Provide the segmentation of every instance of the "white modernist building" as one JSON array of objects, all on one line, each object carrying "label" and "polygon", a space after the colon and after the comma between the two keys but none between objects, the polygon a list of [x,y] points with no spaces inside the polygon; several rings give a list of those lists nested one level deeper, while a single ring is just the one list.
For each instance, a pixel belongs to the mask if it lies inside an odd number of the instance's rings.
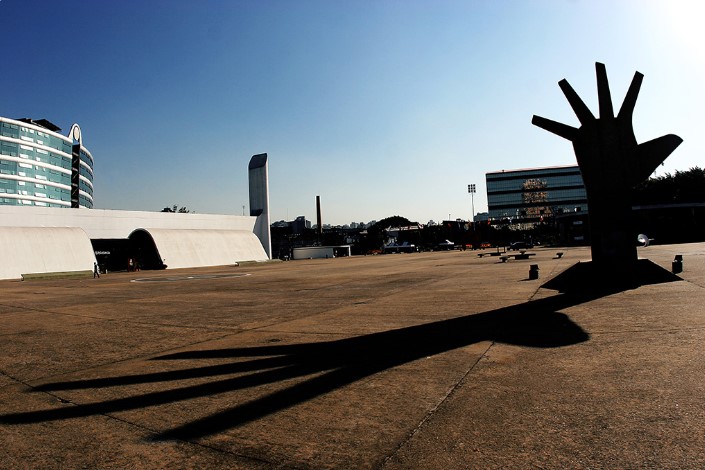
[{"label": "white modernist building", "polygon": [[261,194],[268,191],[266,153],[252,157],[256,167],[250,169],[250,187],[257,188],[250,192],[250,205],[255,214],[246,216],[107,210],[81,208],[43,207],[24,205],[0,205],[0,279],[17,279],[30,274],[94,270],[94,263],[112,270],[123,270],[136,264],[148,269],[178,268],[231,265],[244,261],[264,261],[269,259],[269,224],[259,219],[268,216],[268,194]]}]

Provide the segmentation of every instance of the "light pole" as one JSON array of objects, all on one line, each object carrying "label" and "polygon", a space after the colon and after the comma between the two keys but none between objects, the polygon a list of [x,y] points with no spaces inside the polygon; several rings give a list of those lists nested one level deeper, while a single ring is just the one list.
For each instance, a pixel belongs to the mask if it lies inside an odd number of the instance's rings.
[{"label": "light pole", "polygon": [[472,213],[472,222],[473,228],[475,231],[474,216],[474,195],[476,192],[476,185],[474,184],[469,184],[468,187],[468,191],[471,195]]}]

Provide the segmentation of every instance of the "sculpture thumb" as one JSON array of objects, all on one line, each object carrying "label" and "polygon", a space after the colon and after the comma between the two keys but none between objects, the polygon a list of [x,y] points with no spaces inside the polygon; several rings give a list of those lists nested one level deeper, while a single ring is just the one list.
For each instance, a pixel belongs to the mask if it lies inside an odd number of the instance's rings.
[{"label": "sculpture thumb", "polygon": [[632,173],[632,185],[635,185],[648,178],[656,169],[683,141],[679,136],[673,134],[669,134],[638,145],[636,153],[636,161],[634,162],[634,170]]}]

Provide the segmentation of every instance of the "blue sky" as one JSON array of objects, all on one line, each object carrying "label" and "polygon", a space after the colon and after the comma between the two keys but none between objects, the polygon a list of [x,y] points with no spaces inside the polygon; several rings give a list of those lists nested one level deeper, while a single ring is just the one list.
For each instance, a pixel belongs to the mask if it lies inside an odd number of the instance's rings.
[{"label": "blue sky", "polygon": [[324,1],[144,0],[98,1],[0,0],[0,42],[3,70],[0,74],[0,116],[46,118],[68,131],[73,121],[81,124],[85,144],[95,157],[95,207],[155,211],[174,203],[202,213],[241,214],[248,211],[247,164],[252,154],[269,153],[271,221],[305,216],[315,221],[315,195],[321,195],[324,223],[343,224],[400,215],[420,222],[471,217],[471,200],[466,185],[476,183],[475,211],[486,210],[485,175],[488,171],[576,163],[570,143],[530,124],[533,113],[577,127],[578,122],[556,82],[565,77],[597,115],[594,62],[605,62],[617,110],[636,69],[645,75],[634,116],[635,135],[640,143],[673,132],[685,140],[656,174],[704,166],[705,122],[701,113],[704,101],[705,56],[700,45],[705,43],[705,7],[698,1],[577,0],[493,1]]}]

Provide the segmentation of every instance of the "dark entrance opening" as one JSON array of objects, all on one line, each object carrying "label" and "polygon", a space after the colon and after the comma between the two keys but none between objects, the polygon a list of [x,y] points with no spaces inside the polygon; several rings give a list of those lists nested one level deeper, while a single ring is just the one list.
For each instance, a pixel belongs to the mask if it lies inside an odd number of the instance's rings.
[{"label": "dark entrance opening", "polygon": [[123,271],[127,270],[127,260],[129,256],[129,239],[91,239],[92,245],[99,267],[101,273]]},{"label": "dark entrance opening", "polygon": [[92,239],[91,242],[101,273],[114,272],[135,271],[139,269],[165,269],[167,265],[163,263],[152,237],[146,230],[137,229],[126,239]]},{"label": "dark entrance opening", "polygon": [[[141,229],[137,229],[130,234],[129,239],[130,255],[133,265],[137,266],[141,269],[165,269],[167,266],[163,263],[155,243],[151,235],[145,230]],[[129,258],[128,263],[129,266]]]}]

